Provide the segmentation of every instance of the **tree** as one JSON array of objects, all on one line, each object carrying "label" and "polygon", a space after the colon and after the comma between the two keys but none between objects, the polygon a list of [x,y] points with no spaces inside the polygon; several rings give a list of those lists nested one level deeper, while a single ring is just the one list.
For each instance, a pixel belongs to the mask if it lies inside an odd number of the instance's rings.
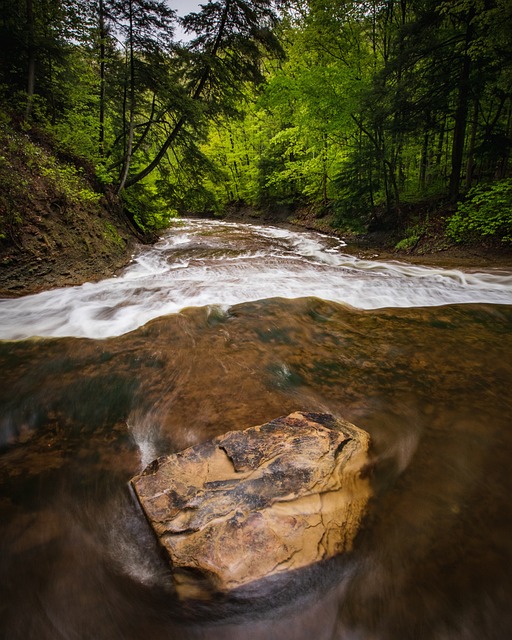
[{"label": "tree", "polygon": [[[161,115],[164,120],[173,124],[158,151],[143,169],[127,177],[122,187],[134,185],[150,174],[161,162],[187,124],[198,127],[205,118],[232,107],[231,99],[234,93],[239,96],[244,83],[261,81],[260,64],[263,56],[270,53],[281,54],[281,48],[271,29],[275,21],[271,0],[223,0],[203,5],[201,12],[189,14],[182,22],[187,32],[194,32],[199,34],[191,43],[185,59],[188,63],[185,70],[189,101],[180,115],[170,111]],[[199,109],[192,104],[202,101]]]},{"label": "tree", "polygon": [[[148,62],[160,70],[166,67],[172,48],[172,40],[174,13],[165,3],[158,0],[110,0],[107,10],[109,18],[121,36],[125,45],[126,55],[126,82],[123,93],[123,150],[118,188],[119,192],[123,190],[130,169],[134,147],[134,135],[137,115],[136,110],[139,95],[143,100],[155,71],[148,72]],[[100,27],[102,19],[101,10],[106,6],[102,3],[100,10]]]},{"label": "tree", "polygon": [[389,224],[400,223],[402,203],[428,196],[456,198],[477,180],[507,176],[511,144],[512,113],[511,86],[511,32],[506,26],[512,7],[506,0],[344,0],[311,0],[294,3],[292,12],[282,21],[281,36],[286,45],[287,62],[272,69],[255,111],[249,108],[245,128],[252,131],[254,122],[261,119],[258,149],[251,157],[257,169],[243,173],[254,181],[250,189],[241,188],[240,163],[230,166],[229,135],[216,132],[216,149],[221,142],[229,169],[226,175],[230,193],[260,193],[263,199],[327,204],[344,216],[350,216],[359,209],[361,217],[368,217],[368,209],[386,210]]}]

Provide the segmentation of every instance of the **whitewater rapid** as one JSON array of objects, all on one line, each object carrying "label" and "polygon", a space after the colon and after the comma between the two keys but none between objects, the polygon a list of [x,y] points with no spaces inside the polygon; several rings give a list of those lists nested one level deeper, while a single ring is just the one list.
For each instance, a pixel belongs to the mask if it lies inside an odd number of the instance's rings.
[{"label": "whitewater rapid", "polygon": [[295,298],[313,296],[363,309],[433,306],[464,303],[512,304],[512,271],[482,271],[469,273],[453,269],[431,268],[394,261],[382,262],[361,259],[345,253],[343,240],[311,232],[294,231],[277,227],[192,219],[180,221],[154,246],[141,248],[121,276],[75,287],[60,288],[16,299],[0,299],[0,339],[17,340],[32,337],[75,337],[104,338],[121,335],[137,328],[154,318],[180,311],[187,307],[208,306],[226,310],[235,304],[273,297]]}]

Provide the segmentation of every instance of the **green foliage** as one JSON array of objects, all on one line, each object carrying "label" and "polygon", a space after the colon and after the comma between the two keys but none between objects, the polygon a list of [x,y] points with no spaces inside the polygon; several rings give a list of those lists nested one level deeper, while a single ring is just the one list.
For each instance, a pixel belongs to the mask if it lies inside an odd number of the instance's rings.
[{"label": "green foliage", "polygon": [[130,213],[140,228],[146,231],[155,232],[164,229],[168,227],[171,219],[177,216],[177,211],[170,206],[159,193],[157,185],[154,183],[138,183],[129,189],[122,192],[122,198],[124,206]]},{"label": "green foliage", "polygon": [[99,103],[97,75],[94,68],[87,59],[82,56],[80,51],[75,51],[68,57],[68,67],[61,80],[61,92],[66,95],[60,103],[63,108],[61,112],[50,120],[45,122],[45,129],[50,133],[63,149],[87,160],[92,163],[100,162],[98,145],[99,129],[98,117]]},{"label": "green foliage", "polygon": [[0,190],[0,239],[4,239],[13,234],[17,226],[21,224],[22,220],[17,205],[20,199],[26,197],[25,193],[28,185],[26,179],[18,174],[12,162],[11,157],[13,150],[17,148],[17,142],[11,135],[4,133],[5,125],[1,126],[1,136],[2,146],[0,150],[0,183],[2,187]]},{"label": "green foliage", "polygon": [[399,250],[403,250],[407,251],[415,247],[421,238],[425,231],[424,227],[420,225],[415,225],[406,229],[406,236],[395,245],[395,249]]},{"label": "green foliage", "polygon": [[91,202],[98,202],[101,198],[101,194],[94,191],[88,186],[83,178],[83,170],[77,168],[73,165],[60,163],[52,156],[46,154],[40,157],[41,161],[39,171],[42,176],[46,177],[53,186],[58,195],[69,202],[77,204]]},{"label": "green foliage", "polygon": [[52,140],[40,132],[42,142],[36,142],[26,133],[14,130],[0,114],[0,121],[5,120],[0,126],[0,203],[0,238],[8,238],[17,243],[19,229],[24,222],[22,212],[32,208],[40,209],[41,201],[58,210],[72,211],[75,206],[83,206],[93,211],[102,196],[91,188],[83,169],[69,161],[65,162],[57,157],[52,146]]},{"label": "green foliage", "polygon": [[34,173],[46,178],[47,185],[53,189],[55,196],[71,203],[80,204],[92,202],[98,202],[101,198],[101,194],[92,190],[85,179],[83,169],[73,164],[60,161],[51,153],[39,145],[33,142],[26,136],[17,135],[18,145],[18,153],[23,156],[26,166]]},{"label": "green foliage", "polygon": [[104,224],[105,230],[103,234],[106,240],[111,242],[115,244],[121,248],[124,248],[125,244],[124,240],[120,236],[115,227],[109,222],[105,221]]},{"label": "green foliage", "polygon": [[230,202],[224,198],[220,199],[215,193],[215,188],[209,188],[201,184],[195,184],[184,191],[181,200],[183,204],[183,212],[187,213],[189,212],[207,214],[222,215],[223,209],[222,202]]},{"label": "green foliage", "polygon": [[372,209],[370,196],[368,189],[362,188],[359,190],[348,188],[339,192],[332,204],[335,225],[338,229],[355,233],[364,233]]},{"label": "green foliage", "polygon": [[[204,4],[180,22],[191,38],[179,46],[171,40],[177,19],[169,4],[160,0],[85,0],[79,3],[62,0],[11,0],[0,17],[0,96],[6,109],[17,114],[18,130],[28,131],[35,124],[56,139],[61,156],[81,156],[95,172],[98,182],[126,192],[124,204],[141,226],[149,230],[161,230],[177,210],[220,212],[230,203],[260,206],[312,204],[315,211],[328,211],[338,228],[363,231],[376,212],[386,211],[380,219],[397,227],[403,204],[449,193],[453,198],[477,179],[490,182],[510,176],[512,74],[511,0],[430,0],[372,2],[331,0],[277,3],[266,0],[221,0]],[[472,193],[450,224],[452,237],[475,235],[509,238],[504,186],[490,192],[494,214]],[[54,163],[26,145],[22,152],[61,198],[73,203],[95,201],[101,196],[90,189],[73,163]],[[417,235],[411,232],[402,242],[410,247]],[[9,220],[16,225],[16,211],[10,206]],[[281,23],[276,23],[275,6],[280,5]],[[30,68],[34,94],[30,95]]]},{"label": "green foliage", "polygon": [[103,185],[109,185],[113,184],[114,179],[111,172],[108,169],[103,162],[98,162],[95,167],[95,172],[97,180]]},{"label": "green foliage", "polygon": [[447,234],[458,243],[481,237],[494,237],[506,243],[512,243],[512,177],[492,183],[476,186],[470,190],[464,202],[459,204],[456,212],[449,220],[447,227]]}]

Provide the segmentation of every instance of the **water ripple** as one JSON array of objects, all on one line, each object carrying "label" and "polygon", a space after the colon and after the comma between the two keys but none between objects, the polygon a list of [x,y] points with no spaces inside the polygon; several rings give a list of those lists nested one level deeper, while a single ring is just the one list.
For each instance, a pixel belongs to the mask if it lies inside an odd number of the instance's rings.
[{"label": "water ripple", "polygon": [[344,241],[312,232],[299,232],[281,228],[216,221],[185,220],[173,228],[154,246],[142,248],[122,276],[80,286],[57,289],[15,299],[0,300],[0,339],[17,340],[34,336],[106,338],[126,333],[157,317],[177,312],[187,307],[216,305],[223,308],[239,303],[274,297],[294,298],[313,296],[363,309],[432,306],[462,303],[483,303],[512,304],[512,273],[485,271],[475,273],[405,264],[397,261],[379,262],[361,259],[343,252]]}]

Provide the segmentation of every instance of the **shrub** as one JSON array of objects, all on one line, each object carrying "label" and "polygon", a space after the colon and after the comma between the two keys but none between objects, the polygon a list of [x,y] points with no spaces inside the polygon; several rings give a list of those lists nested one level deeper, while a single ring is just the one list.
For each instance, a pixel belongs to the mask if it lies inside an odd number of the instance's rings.
[{"label": "shrub", "polygon": [[400,250],[409,250],[413,248],[419,242],[421,235],[411,235],[406,237],[401,240],[395,245],[395,249]]},{"label": "shrub", "polygon": [[459,203],[456,213],[449,219],[447,227],[447,235],[457,242],[462,242],[481,237],[493,237],[499,239],[503,242],[512,243],[512,178],[507,178],[493,183],[476,186],[469,191],[464,202]]}]

